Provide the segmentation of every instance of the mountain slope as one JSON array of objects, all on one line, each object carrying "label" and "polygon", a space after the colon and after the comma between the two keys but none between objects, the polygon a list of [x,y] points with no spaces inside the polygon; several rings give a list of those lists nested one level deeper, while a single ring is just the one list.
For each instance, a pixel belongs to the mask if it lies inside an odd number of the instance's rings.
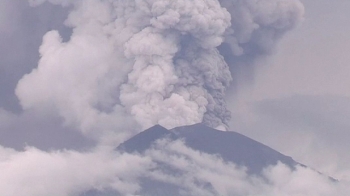
[{"label": "mountain slope", "polygon": [[151,147],[156,140],[161,139],[168,138],[172,140],[181,139],[185,141],[186,146],[198,151],[221,156],[224,161],[232,162],[240,166],[246,167],[249,174],[260,174],[261,170],[270,165],[275,165],[279,161],[293,168],[295,165],[299,164],[290,157],[284,155],[276,151],[269,147],[238,133],[231,131],[226,131],[226,132],[213,129],[202,124],[196,124],[194,125],[178,127],[171,130],[168,130],[158,125],[150,128],[138,134],[120,145],[117,149],[130,153],[135,152],[142,153]]},{"label": "mountain slope", "polygon": [[[253,189],[258,188],[262,184],[269,185],[270,181],[266,173],[262,173],[264,168],[275,165],[279,162],[284,163],[283,167],[288,167],[292,170],[297,170],[297,165],[306,167],[295,161],[290,157],[284,155],[269,147],[238,133],[231,131],[219,131],[201,124],[179,127],[169,130],[159,125],[154,126],[134,136],[118,146],[116,150],[123,153],[136,153],[136,156],[146,158],[150,160],[153,165],[149,168],[141,168],[145,172],[140,175],[132,172],[131,176],[136,176],[131,183],[139,188],[135,193],[142,196],[162,196],[166,195],[197,196],[231,195],[240,196],[250,195],[250,191],[255,194]],[[123,194],[114,190],[103,190],[95,189],[85,193],[80,196],[123,196]],[[136,171],[140,169],[135,167]]]}]

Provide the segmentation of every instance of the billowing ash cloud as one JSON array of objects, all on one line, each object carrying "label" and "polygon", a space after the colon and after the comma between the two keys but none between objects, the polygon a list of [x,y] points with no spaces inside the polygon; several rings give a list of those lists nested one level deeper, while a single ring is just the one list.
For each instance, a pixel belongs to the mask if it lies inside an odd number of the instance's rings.
[{"label": "billowing ash cloud", "polygon": [[[232,77],[229,68],[235,66],[235,61],[225,62],[229,57],[234,59],[245,55],[254,58],[254,54],[263,54],[270,50],[284,33],[293,27],[302,19],[303,7],[298,0],[196,0],[192,1],[150,0],[141,1],[119,0],[114,1],[92,0],[77,1],[65,0],[48,0],[52,3],[72,7],[65,24],[74,30],[69,41],[63,42],[57,31],[50,31],[44,36],[40,51],[41,57],[38,67],[19,81],[16,92],[24,109],[35,108],[55,111],[65,118],[66,124],[75,126],[88,134],[95,134],[96,130],[129,130],[135,120],[143,129],[159,123],[168,128],[201,122],[213,127],[226,127],[231,117],[225,102],[225,91],[229,88]],[[230,48],[224,57],[218,48],[223,46]],[[35,6],[45,2],[45,0],[30,0],[30,4]]]},{"label": "billowing ash cloud", "polygon": [[225,43],[229,44],[232,52],[235,56],[250,55],[250,56],[259,55],[270,52],[274,47],[276,43],[286,32],[294,27],[301,20],[304,13],[304,8],[300,1],[292,0],[265,0],[261,1],[253,0],[220,0],[221,4],[228,9],[231,15],[231,27],[226,32]]}]

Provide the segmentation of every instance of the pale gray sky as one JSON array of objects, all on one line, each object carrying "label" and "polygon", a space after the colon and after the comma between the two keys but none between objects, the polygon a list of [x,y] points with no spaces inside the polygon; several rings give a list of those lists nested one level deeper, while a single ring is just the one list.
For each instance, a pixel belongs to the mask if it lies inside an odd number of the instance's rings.
[{"label": "pale gray sky", "polygon": [[231,106],[231,110],[234,114],[232,125],[236,131],[242,132],[279,150],[294,157],[299,161],[330,174],[349,177],[350,168],[348,164],[350,160],[350,156],[348,152],[350,135],[350,53],[350,27],[348,23],[350,16],[350,2],[345,0],[330,1],[326,0],[303,0],[306,12],[303,24],[289,33],[281,42],[275,53],[258,66],[255,73],[254,82],[241,88],[238,94],[230,97],[235,102]]}]

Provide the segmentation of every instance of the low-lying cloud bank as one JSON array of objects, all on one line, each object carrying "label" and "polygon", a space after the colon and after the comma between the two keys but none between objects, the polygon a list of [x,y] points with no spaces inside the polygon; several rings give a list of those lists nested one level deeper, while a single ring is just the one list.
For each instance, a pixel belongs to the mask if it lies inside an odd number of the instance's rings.
[{"label": "low-lying cloud bank", "polygon": [[[104,148],[96,149],[88,152],[64,151],[45,152],[29,146],[25,151],[20,152],[4,148],[0,148],[0,170],[3,171],[0,177],[0,194],[11,196],[25,196],[29,195],[42,196],[52,195],[63,196],[83,195],[92,190],[98,190],[102,196],[104,192],[113,190],[123,195],[133,195],[138,194],[142,186],[140,182],[143,178],[147,178],[176,186],[181,190],[180,195],[212,195],[267,196],[271,195],[286,196],[298,196],[302,195],[317,196],[346,195],[350,190],[347,182],[334,182],[327,177],[311,169],[299,166],[294,170],[280,163],[264,169],[261,176],[249,176],[244,169],[232,163],[224,162],[220,157],[202,153],[186,147],[182,141],[171,141],[161,140],[150,150],[146,151],[144,155],[122,153]],[[165,164],[177,171],[176,175],[167,173],[161,168]]]}]

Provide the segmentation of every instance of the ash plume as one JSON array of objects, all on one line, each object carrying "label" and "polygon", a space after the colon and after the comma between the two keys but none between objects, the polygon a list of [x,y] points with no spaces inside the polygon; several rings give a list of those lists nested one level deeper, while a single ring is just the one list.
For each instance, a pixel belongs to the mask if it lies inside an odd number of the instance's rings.
[{"label": "ash plume", "polygon": [[[51,3],[70,7],[71,11],[64,23],[74,30],[69,41],[63,42],[57,31],[50,31],[45,35],[40,51],[41,57],[38,67],[19,81],[16,92],[23,109],[38,108],[55,111],[63,117],[68,125],[75,126],[87,133],[95,135],[97,130],[127,130],[136,125],[146,129],[155,124],[160,124],[168,128],[202,122],[212,127],[226,127],[230,119],[230,113],[226,107],[225,94],[232,81],[231,67],[235,65],[235,61],[228,61],[228,56],[233,59],[243,56],[254,58],[258,54],[264,54],[271,50],[282,35],[301,21],[303,14],[303,5],[297,0],[195,0],[191,1],[155,0],[136,1],[124,0],[86,0],[82,1],[62,0],[47,0]],[[45,0],[29,0],[31,6],[37,6],[45,2]],[[231,49],[223,56],[223,51],[218,49],[225,44]],[[117,134],[125,137],[125,132]]]}]

